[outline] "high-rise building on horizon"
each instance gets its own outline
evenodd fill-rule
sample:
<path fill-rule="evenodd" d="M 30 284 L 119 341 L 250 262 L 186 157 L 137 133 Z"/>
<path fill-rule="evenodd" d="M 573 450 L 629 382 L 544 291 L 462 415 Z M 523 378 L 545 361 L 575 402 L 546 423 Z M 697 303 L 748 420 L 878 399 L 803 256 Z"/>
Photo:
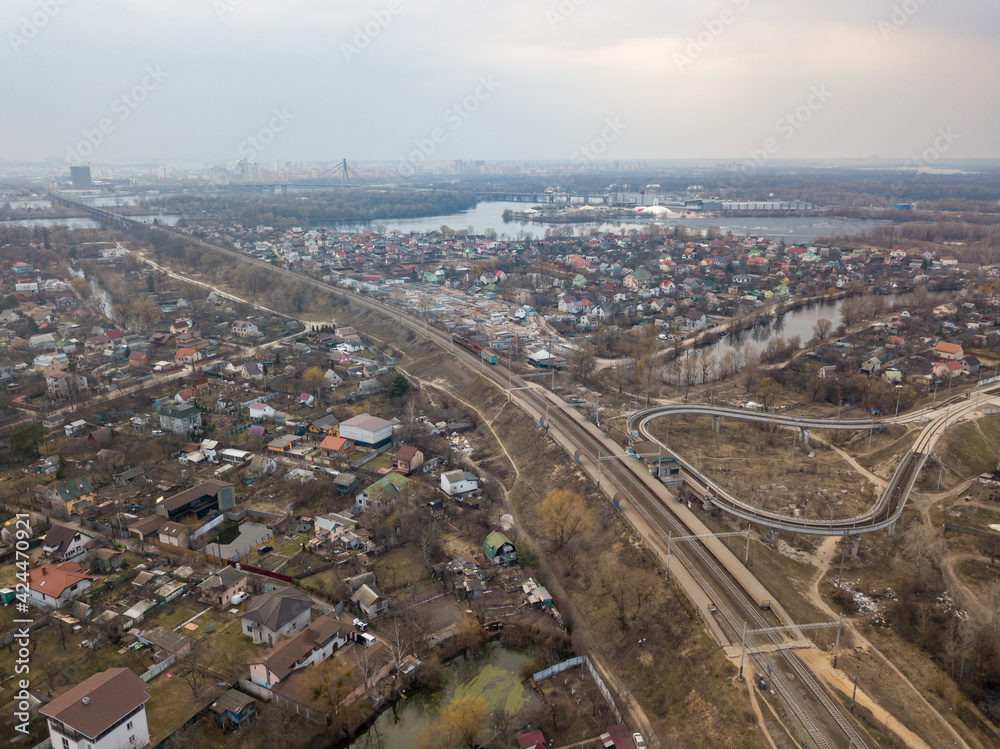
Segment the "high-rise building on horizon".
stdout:
<path fill-rule="evenodd" d="M 92 187 L 91 169 L 89 165 L 84 166 L 70 166 L 72 189 L 88 189 Z"/>

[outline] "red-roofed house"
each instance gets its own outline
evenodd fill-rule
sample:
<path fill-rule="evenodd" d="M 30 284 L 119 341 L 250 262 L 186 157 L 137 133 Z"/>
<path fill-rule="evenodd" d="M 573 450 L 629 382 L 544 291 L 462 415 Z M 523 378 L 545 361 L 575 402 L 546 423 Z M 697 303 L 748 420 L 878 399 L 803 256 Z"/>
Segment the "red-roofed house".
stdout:
<path fill-rule="evenodd" d="M 28 599 L 31 604 L 41 608 L 55 609 L 85 593 L 90 588 L 91 578 L 82 574 L 80 565 L 70 561 L 65 561 L 57 565 L 42 565 L 28 572 Z"/>
<path fill-rule="evenodd" d="M 961 344 L 951 343 L 944 341 L 939 341 L 934 347 L 933 352 L 940 358 L 946 360 L 958 360 L 964 358 L 964 351 Z"/>
<path fill-rule="evenodd" d="M 175 362 L 189 365 L 201 360 L 203 357 L 201 352 L 193 348 L 183 347 L 178 349 L 175 355 Z"/>
<path fill-rule="evenodd" d="M 179 404 L 184 404 L 189 403 L 195 400 L 195 392 L 193 388 L 186 388 L 177 392 L 174 397 L 175 402 Z"/>
<path fill-rule="evenodd" d="M 331 436 L 327 436 L 320 442 L 319 446 L 326 457 L 346 458 L 354 451 L 354 443 L 347 439 L 341 437 Z"/>
<path fill-rule="evenodd" d="M 396 470 L 405 475 L 407 475 L 421 466 L 424 462 L 424 455 L 420 450 L 413 446 L 405 445 L 398 450 L 394 459 L 394 466 Z"/>

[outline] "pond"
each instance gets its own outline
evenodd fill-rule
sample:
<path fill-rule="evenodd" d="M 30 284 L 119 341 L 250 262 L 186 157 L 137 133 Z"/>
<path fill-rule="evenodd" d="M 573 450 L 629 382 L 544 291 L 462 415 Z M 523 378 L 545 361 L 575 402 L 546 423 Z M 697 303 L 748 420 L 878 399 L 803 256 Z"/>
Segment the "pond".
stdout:
<path fill-rule="evenodd" d="M 523 663 L 531 657 L 527 652 L 511 649 L 496 643 L 489 643 L 475 656 L 460 656 L 448 663 L 448 678 L 444 688 L 435 692 L 420 690 L 408 693 L 408 699 L 398 701 L 383 711 L 371 725 L 348 745 L 349 749 L 408 749 L 417 745 L 420 734 L 434 722 L 438 708 L 457 696 L 475 695 L 482 697 L 490 711 L 503 707 L 510 715 L 526 706 L 538 703 L 538 697 L 522 680 L 520 672 Z"/>

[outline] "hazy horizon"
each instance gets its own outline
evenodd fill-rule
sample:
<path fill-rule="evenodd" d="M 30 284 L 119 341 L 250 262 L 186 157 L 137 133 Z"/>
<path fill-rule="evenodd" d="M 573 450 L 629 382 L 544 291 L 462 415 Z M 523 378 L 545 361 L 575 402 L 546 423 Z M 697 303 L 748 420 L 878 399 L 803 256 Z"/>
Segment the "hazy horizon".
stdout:
<path fill-rule="evenodd" d="M 983 0 L 847 2 L 814 8 L 786 0 L 683 1 L 666 8 L 633 1 L 558 0 L 463 3 L 452 0 L 365 2 L 344 6 L 309 0 L 290 0 L 279 5 L 258 0 L 161 0 L 138 4 L 114 0 L 90 6 L 71 0 L 18 0 L 7 5 L 0 77 L 12 103 L 0 113 L 0 160 L 7 162 L 178 163 L 228 164 L 244 157 L 264 165 L 294 161 L 408 162 L 415 166 L 430 161 L 752 161 L 758 166 L 783 162 L 899 161 L 925 166 L 956 161 L 1000 159 L 1000 139 L 995 137 L 1000 91 L 978 84 L 976 71 L 1000 70 L 1000 5 Z"/>

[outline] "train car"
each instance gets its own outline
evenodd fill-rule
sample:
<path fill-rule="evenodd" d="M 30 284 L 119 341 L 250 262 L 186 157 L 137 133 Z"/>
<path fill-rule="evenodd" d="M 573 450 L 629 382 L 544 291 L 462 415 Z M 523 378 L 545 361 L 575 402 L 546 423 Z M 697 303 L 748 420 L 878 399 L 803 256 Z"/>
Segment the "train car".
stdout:
<path fill-rule="evenodd" d="M 482 347 L 468 340 L 461 336 L 453 335 L 452 338 L 455 343 L 463 348 L 470 351 L 475 354 L 479 355 L 483 351 Z"/>
<path fill-rule="evenodd" d="M 484 361 L 492 365 L 496 365 L 498 361 L 498 357 L 496 353 L 492 351 L 487 349 L 482 349 L 481 356 Z"/>

